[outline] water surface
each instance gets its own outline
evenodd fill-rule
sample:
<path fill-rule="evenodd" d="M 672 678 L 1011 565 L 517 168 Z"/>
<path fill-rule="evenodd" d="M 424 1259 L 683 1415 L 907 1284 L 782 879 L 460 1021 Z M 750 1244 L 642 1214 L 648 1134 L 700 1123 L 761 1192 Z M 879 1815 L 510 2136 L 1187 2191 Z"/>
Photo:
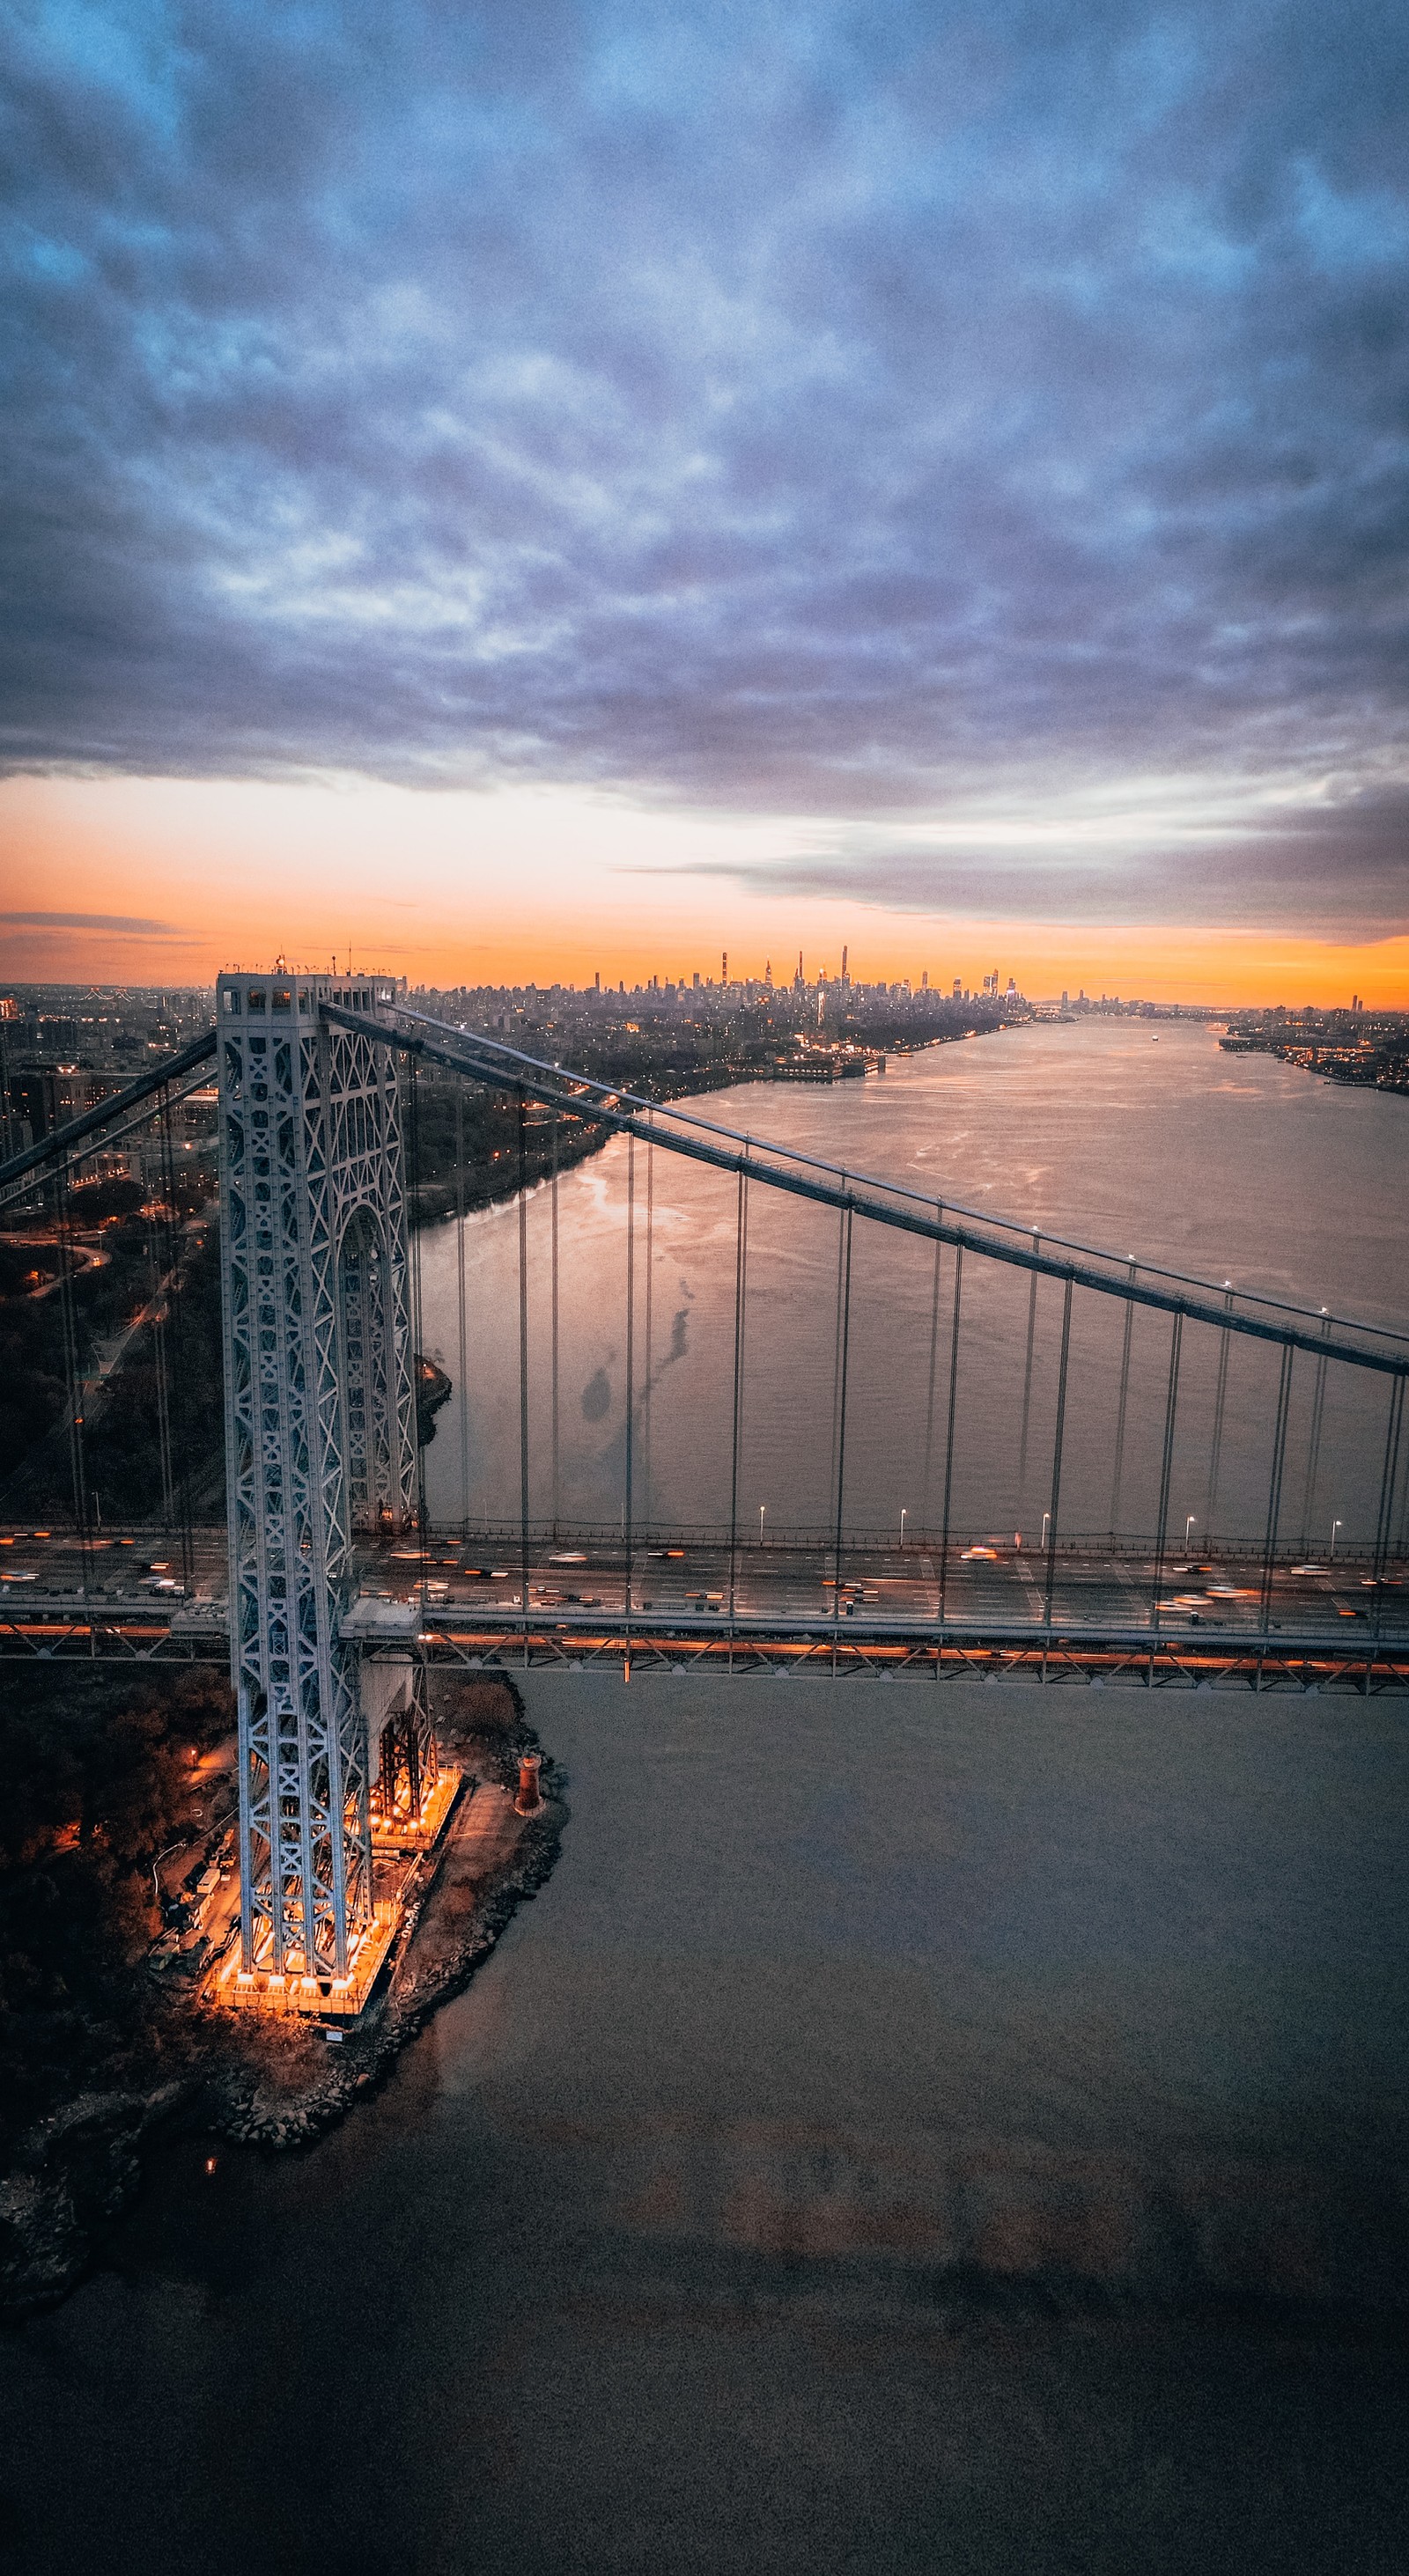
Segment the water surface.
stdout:
<path fill-rule="evenodd" d="M 18 2566 L 285 2570 L 762 2571 L 1387 2568 L 1402 2563 L 1405 2247 L 1397 2181 L 1409 2142 L 1409 1995 L 1402 1878 L 1409 1758 L 1402 1705 L 965 1686 L 681 1681 L 531 1675 L 532 1712 L 568 1768 L 573 1813 L 559 1867 L 471 1989 L 409 2054 L 383 2096 L 302 2159 L 173 2153 L 98 2279 L 0 2349 Z"/>
<path fill-rule="evenodd" d="M 702 1113 L 968 1207 L 1203 1276 L 1393 1326 L 1409 1326 L 1404 1210 L 1409 1203 L 1409 1102 L 1320 1081 L 1267 1057 L 1222 1054 L 1214 1031 L 1180 1023 L 1035 1024 L 893 1060 L 886 1076 L 832 1086 L 752 1085 L 699 1102 Z M 536 1190 L 527 1209 L 531 1514 L 613 1527 L 625 1508 L 628 1174 L 632 1176 L 633 1519 L 671 1529 L 727 1523 L 731 1501 L 737 1192 L 729 1177 L 618 1141 L 559 1181 L 556 1444 L 553 1395 L 551 1192 Z M 838 1219 L 756 1185 L 750 1192 L 738 1509 L 742 1529 L 828 1528 L 835 1518 L 838 1435 Z M 862 1226 L 853 1239 L 844 1483 L 845 1521 L 856 1530 L 934 1529 L 941 1519 L 954 1287 L 952 1255 L 937 1279 L 930 1245 Z M 1051 1495 L 1062 1288 L 1044 1282 L 1033 1310 L 1026 1276 L 970 1260 L 965 1269 L 955 1407 L 952 1525 L 970 1537 L 1037 1530 Z M 1124 1308 L 1080 1294 L 1074 1308 L 1062 1478 L 1063 1531 L 1146 1535 L 1156 1524 L 1170 1340 L 1169 1319 L 1140 1313 L 1133 1328 L 1126 1437 L 1118 1439 Z M 436 1517 L 491 1527 L 519 1514 L 518 1216 L 506 1206 L 465 1226 L 467 1412 L 447 1406 L 427 1462 Z M 1185 1331 L 1169 1510 L 1175 1530 L 1192 1514 L 1203 1537 L 1261 1538 L 1265 1526 L 1280 1358 L 1275 1348 L 1233 1338 L 1215 1470 L 1219 1335 Z M 1318 1414 L 1315 1363 L 1303 1358 L 1294 1374 L 1280 1535 L 1296 1551 L 1373 1539 L 1386 1430 L 1387 1382 L 1333 1369 Z M 459 1379 L 458 1254 L 453 1226 L 422 1238 L 424 1339 Z M 1409 1511 L 1409 1442 L 1403 1443 L 1395 1531 Z"/>

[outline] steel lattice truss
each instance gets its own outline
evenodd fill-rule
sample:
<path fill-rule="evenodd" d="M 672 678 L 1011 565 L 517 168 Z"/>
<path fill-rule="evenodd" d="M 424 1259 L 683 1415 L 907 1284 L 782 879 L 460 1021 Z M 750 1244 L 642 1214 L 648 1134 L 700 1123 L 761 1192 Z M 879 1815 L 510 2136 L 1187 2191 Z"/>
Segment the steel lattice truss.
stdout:
<path fill-rule="evenodd" d="M 320 1023 L 319 1008 L 335 988 L 300 977 L 224 974 L 218 986 L 232 1672 L 238 1700 L 243 1964 L 325 1979 L 347 1974 L 350 1947 L 372 1910 L 369 1758 L 356 1651 L 337 1637 L 353 1526 L 400 1529 L 410 1517 L 415 1452 L 401 1127 L 395 1059 L 384 1044 Z M 360 1007 L 377 1012 L 393 989 L 377 980 L 357 987 Z"/>

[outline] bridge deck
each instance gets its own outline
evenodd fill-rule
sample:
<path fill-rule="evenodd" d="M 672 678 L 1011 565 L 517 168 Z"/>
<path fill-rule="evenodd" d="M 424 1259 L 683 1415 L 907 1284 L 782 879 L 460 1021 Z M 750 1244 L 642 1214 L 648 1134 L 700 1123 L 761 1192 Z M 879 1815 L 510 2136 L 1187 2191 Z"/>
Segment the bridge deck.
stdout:
<path fill-rule="evenodd" d="M 435 1661 L 677 1661 L 784 1670 L 821 1662 L 829 1669 L 1008 1669 L 1195 1678 L 1298 1670 L 1304 1687 L 1326 1675 L 1409 1679 L 1409 1569 L 1395 1561 L 1377 1581 L 1359 1555 L 1337 1563 L 1279 1560 L 1264 1596 L 1260 1562 L 1245 1548 L 1157 1564 L 1152 1550 L 1090 1543 L 1058 1551 L 1047 1617 L 1047 1560 L 1035 1551 L 956 1548 L 944 1567 L 935 1550 L 858 1537 L 844 1551 L 839 1599 L 832 1551 L 817 1540 L 736 1549 L 712 1539 L 626 1550 L 619 1539 L 567 1545 L 500 1532 L 487 1546 L 443 1534 L 359 1553 L 359 1592 L 343 1612 L 343 1634 L 372 1656 L 416 1651 Z M 137 1590 L 132 1559 L 104 1584 L 102 1556 L 83 1560 L 75 1542 L 54 1534 L 13 1541 L 0 1591 L 0 1657 L 223 1661 L 228 1652 L 222 1542 L 206 1532 L 195 1547 L 190 1598 L 168 1570 L 142 1578 L 172 1590 Z"/>

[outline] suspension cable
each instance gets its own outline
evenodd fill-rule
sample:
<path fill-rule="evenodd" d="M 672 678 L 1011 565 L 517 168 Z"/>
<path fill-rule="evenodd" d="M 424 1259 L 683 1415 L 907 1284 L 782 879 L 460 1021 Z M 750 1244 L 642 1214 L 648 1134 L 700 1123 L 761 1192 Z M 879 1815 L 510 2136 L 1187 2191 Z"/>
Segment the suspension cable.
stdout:
<path fill-rule="evenodd" d="M 1310 1544 L 1316 1496 L 1327 1376 L 1327 1355 L 1323 1352 L 1317 1360 L 1313 1386 L 1313 1396 L 1302 1512 L 1300 1551 L 1304 1557 Z"/>
<path fill-rule="evenodd" d="M 1210 1470 L 1205 1522 L 1208 1539 L 1212 1541 L 1219 1498 L 1229 1365 L 1232 1335 L 1226 1323 L 1220 1333 L 1210 1460 Z M 1231 1312 L 1232 1294 L 1225 1292 L 1225 1310 Z"/>
<path fill-rule="evenodd" d="M 833 1622 L 833 1669 L 835 1673 L 841 1603 L 847 1403 L 852 1268 L 852 1236 L 853 1212 L 848 1208 L 844 1219 L 843 1266 L 844 1270 L 840 1346 L 840 1378 L 836 1462 L 836 1503 Z"/>
<path fill-rule="evenodd" d="M 149 1119 L 151 1095 L 169 1087 L 178 1100 L 209 1079 L 204 1073 L 183 1080 L 216 1053 L 217 1039 L 213 1028 L 177 1053 L 158 1062 L 122 1090 L 91 1106 L 0 1166 L 0 1205 L 23 1193 L 25 1180 L 56 1159 L 71 1163 L 108 1149 L 116 1136 Z"/>
<path fill-rule="evenodd" d="M 1034 1271 L 1030 1279 L 1020 1443 L 1018 1517 L 1023 1518 L 1026 1484 L 1037 1306 L 1038 1273 Z M 1033 1240 L 1035 1250 L 1040 1240 L 1040 1229 L 1033 1228 Z"/>
<path fill-rule="evenodd" d="M 467 1339 L 465 1170 L 464 1165 L 464 1080 L 455 1081 L 455 1132 L 458 1360 L 459 1375 L 460 1525 L 462 1542 L 469 1539 L 469 1423 Z"/>
<path fill-rule="evenodd" d="M 1269 1489 L 1268 1507 L 1262 1572 L 1260 1627 L 1265 1636 L 1269 1629 L 1274 1567 L 1286 1450 L 1294 1351 L 1290 1346 L 1285 1346 L 1282 1353 Z"/>
<path fill-rule="evenodd" d="M 653 1393 L 654 1172 L 655 1168 L 654 1144 L 648 1136 L 646 1147 L 647 1188 L 646 1193 L 645 1316 L 645 1358 L 642 1409 L 642 1463 L 643 1519 L 649 1529 L 654 1517 L 653 1452 Z"/>
<path fill-rule="evenodd" d="M 176 1403 L 169 1405 L 173 1461 L 178 1466 L 173 1488 L 178 1518 L 183 1587 L 188 1594 L 194 1589 L 194 1542 L 191 1501 L 191 1441 L 188 1435 L 188 1401 L 189 1379 L 184 1327 L 184 1296 L 181 1275 L 181 1232 L 176 1179 L 176 1166 L 169 1096 L 162 1096 L 159 1121 L 170 1284 L 168 1307 L 170 1323 L 169 1344 Z"/>
<path fill-rule="evenodd" d="M 1165 1421 L 1163 1438 L 1151 1602 L 1150 1624 L 1157 1634 L 1160 1626 L 1161 1602 L 1168 1534 L 1168 1522 L 1181 1358 L 1183 1317 L 1176 1315 L 1172 1320 Z"/>
<path fill-rule="evenodd" d="M 834 1331 L 834 1363 L 829 1470 L 829 1492 L 834 1488 L 837 1469 L 837 1450 L 841 1364 L 843 1277 L 849 1210 L 843 1209 L 840 1213 L 837 1248 L 837 1268 Z"/>
<path fill-rule="evenodd" d="M 519 1396 L 520 1424 L 520 1519 L 521 1605 L 524 1665 L 528 1664 L 529 1582 L 529 1384 L 526 1095 L 521 1087 L 517 1094 Z"/>
<path fill-rule="evenodd" d="M 1126 1256 L 1124 1279 L 1086 1266 L 1088 1262 L 1111 1263 L 1115 1257 L 1048 1235 L 1039 1255 L 1024 1241 L 994 1239 L 995 1229 L 1010 1238 L 1019 1231 L 1010 1220 L 968 1212 L 949 1201 L 943 1237 L 990 1259 L 1078 1283 L 1100 1293 L 1204 1322 L 1223 1321 L 1240 1334 L 1297 1347 L 1314 1347 L 1303 1324 L 1312 1311 L 1250 1291 L 1236 1290 L 1215 1316 L 1208 1283 Z M 859 1176 L 810 1156 L 739 1134 L 742 1156 L 680 1132 L 656 1128 L 657 1143 L 718 1169 L 737 1170 L 744 1161 L 755 1180 L 839 1210 L 849 1207 L 872 1221 L 933 1239 L 937 1221 L 928 1212 L 934 1203 L 899 1183 L 865 1180 L 885 1196 L 868 1200 L 855 1194 Z M 435 1022 L 407 1011 L 393 1030 L 331 1004 L 322 1004 L 324 1018 L 396 1046 L 429 1054 L 495 1086 L 503 1082 L 503 1068 L 475 1058 L 485 1041 Z M 620 1133 L 645 1133 L 644 1118 L 660 1105 L 556 1067 L 543 1067 L 547 1079 L 531 1086 L 537 1099 L 573 1104 L 569 1114 Z M 1387 1374 L 1409 1371 L 1409 1336 L 1390 1327 L 1352 1321 L 1342 1326 L 1390 1349 L 1361 1349 L 1340 1341 L 1332 1355 L 1347 1363 Z M 820 1181 L 758 1157 L 766 1152 L 830 1176 Z M 588 1088 L 598 1096 L 590 1111 L 576 1104 Z M 668 1112 L 696 1129 L 711 1123 Z M 1285 1323 L 1267 1319 L 1281 1314 L 1305 1320 Z M 537 1062 L 507 1050 L 532 1071 Z M 986 1230 L 981 1236 L 966 1231 L 970 1223 Z M 1317 1309 L 1313 1321 L 1324 1330 L 1323 1313 Z"/>
<path fill-rule="evenodd" d="M 1071 1324 L 1073 1282 L 1070 1277 L 1065 1282 L 1055 1422 L 1044 1603 L 1044 1626 L 1050 1630 L 1052 1619 L 1063 1451 Z"/>
<path fill-rule="evenodd" d="M 551 1417 L 551 1514 L 554 1545 L 558 1543 L 560 1512 L 559 1254 L 559 1112 L 555 1105 L 551 1124 L 551 1278 L 550 1283 L 551 1327 L 550 1375 Z"/>
<path fill-rule="evenodd" d="M 412 1221 L 410 1242 L 414 1404 L 413 1413 L 415 1443 L 416 1509 L 418 1540 L 418 1575 L 424 1621 L 429 1573 L 425 1463 L 425 1445 L 421 1438 L 421 1403 L 422 1373 L 427 1358 L 424 1351 L 421 1246 L 421 1204 L 422 1170 L 420 1106 L 416 1067 L 413 1059 L 410 1069 L 409 1094 L 409 1119 L 412 1166 Z"/>
<path fill-rule="evenodd" d="M 952 1315 L 939 1580 L 938 1589 L 938 1618 L 941 1640 L 946 1616 L 948 1562 L 951 1516 L 961 1318 L 963 1248 L 956 1246 Z"/>
<path fill-rule="evenodd" d="M 932 1461 L 938 1342 L 938 1323 L 941 1286 L 942 1238 L 936 1237 L 933 1267 L 922 1497 L 921 1530 L 927 1538 L 929 1530 L 932 1481 Z M 937 1214 L 942 1215 L 942 1201 L 937 1206 Z"/>
<path fill-rule="evenodd" d="M 632 1596 L 634 1520 L 633 1466 L 634 1462 L 634 1340 L 635 1306 L 634 1250 L 635 1229 L 635 1137 L 628 1137 L 627 1170 L 625 1418 L 623 1537 L 624 1541 L 624 1607 L 627 1638 L 629 1642 Z"/>
<path fill-rule="evenodd" d="M 60 1162 L 55 1169 L 56 1232 L 59 1257 L 60 1306 L 66 1385 L 71 1488 L 75 1524 L 80 1545 L 83 1591 L 88 1591 L 90 1576 L 90 1543 L 85 1450 L 85 1398 L 74 1286 L 72 1228 L 65 1166 Z"/>
<path fill-rule="evenodd" d="M 1387 1427 L 1376 1530 L 1375 1551 L 1372 1570 L 1377 1586 L 1383 1575 L 1389 1551 L 1404 1406 L 1405 1382 L 1401 1377 L 1393 1382 Z"/>
<path fill-rule="evenodd" d="M 740 1172 L 736 1184 L 736 1242 L 731 1457 L 728 1609 L 732 1642 L 736 1605 L 739 1479 L 744 1356 L 748 1205 L 747 1200 L 747 1176 Z"/>
<path fill-rule="evenodd" d="M 158 1245 L 156 1209 L 153 1204 L 147 1222 L 147 1249 L 150 1290 L 150 1310 L 158 1437 L 158 1454 L 163 1525 L 169 1534 L 175 1522 L 175 1502 L 170 1417 L 169 1365 L 166 1334 L 166 1283 Z"/>
<path fill-rule="evenodd" d="M 393 1032 L 378 1026 L 376 1034 L 397 1044 L 417 1045 L 414 1029 L 441 1032 L 467 1052 L 481 1051 L 557 1082 L 568 1082 L 581 1094 L 592 1093 L 610 1118 L 614 1110 L 623 1128 L 635 1114 L 657 1109 L 660 1117 L 740 1146 L 753 1157 L 768 1153 L 828 1175 L 845 1186 L 848 1181 L 927 1208 L 932 1203 L 922 1192 L 872 1174 L 851 1171 L 800 1148 L 779 1145 L 666 1102 L 658 1104 L 624 1089 L 531 1056 L 479 1032 L 456 1028 L 399 1004 L 398 1019 L 411 1025 Z M 1131 1275 L 1209 1293 L 1211 1282 L 1150 1261 L 1127 1258 Z M 1249 1289 L 1233 1292 L 1242 1305 L 1321 1322 L 1321 1312 Z M 1007 1234 L 1026 1236 L 1032 1230 L 1023 1222 L 948 1202 L 952 1216 Z M 1116 1256 L 1073 1239 L 1048 1234 L 1045 1239 L 1053 1255 L 1063 1253 L 1110 1263 Z M 1340 1317 L 1342 1327 L 1405 1347 L 1409 1338 L 1402 1329 Z M 1035 1266 L 1026 1249 L 970 1245 L 1029 1268 Z M 363 1028 L 370 1024 L 339 1006 L 324 1004 L 321 1009 L 332 1019 Z M 1075 1265 L 1055 1259 L 1042 1265 L 1060 1276 L 1077 1276 Z M 1082 1284 L 1124 1294 L 1117 1282 L 1088 1277 Z M 755 1177 L 778 1182 L 783 1175 L 755 1162 Z M 662 1132 L 661 1143 L 677 1142 Z M 1141 1302 L 1160 1302 L 1148 1295 Z"/>
<path fill-rule="evenodd" d="M 1385 1593 L 1385 1572 L 1392 1532 L 1399 1454 L 1405 1406 L 1405 1380 L 1401 1378 L 1394 1381 L 1387 1426 L 1373 1572 L 1374 1586 L 1372 1661 L 1379 1644 Z M 1369 1668 L 1367 1664 L 1366 1680 L 1368 1696 Z"/>
<path fill-rule="evenodd" d="M 1125 1443 L 1128 1413 L 1128 1401 L 1133 1335 L 1134 1305 L 1127 1302 L 1124 1313 L 1122 1359 L 1113 1465 L 1110 1512 L 1110 1532 L 1113 1540 L 1118 1532 Z M 1133 1262 L 1130 1267 L 1132 1282 L 1136 1272 Z"/>

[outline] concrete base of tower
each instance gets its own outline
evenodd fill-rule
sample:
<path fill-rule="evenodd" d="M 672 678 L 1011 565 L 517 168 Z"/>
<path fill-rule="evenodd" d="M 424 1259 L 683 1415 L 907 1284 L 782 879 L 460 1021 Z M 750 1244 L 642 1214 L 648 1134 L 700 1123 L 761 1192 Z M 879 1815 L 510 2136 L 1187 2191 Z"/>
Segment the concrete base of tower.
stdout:
<path fill-rule="evenodd" d="M 241 1967 L 237 1950 L 214 1971 L 207 1990 L 208 2000 L 234 2009 L 333 2018 L 355 2018 L 363 2009 L 399 1931 L 405 1904 L 400 1891 L 376 1901 L 372 1919 L 352 1943 L 347 1974 L 340 1978 L 303 1974 L 297 1963 L 287 1973 L 272 1972 L 258 1963 L 248 1971 Z"/>
<path fill-rule="evenodd" d="M 372 1821 L 373 1852 L 379 1860 L 384 1854 L 424 1853 L 440 1840 L 461 1785 L 462 1772 L 454 1766 L 440 1767 L 434 1783 L 424 1797 L 418 1817 L 399 1811 L 386 1816 L 374 1814 Z"/>
<path fill-rule="evenodd" d="M 243 1969 L 237 1948 L 213 1967 L 204 1990 L 208 2001 L 234 2010 L 338 2020 L 355 2020 L 365 2008 L 411 1910 L 412 1925 L 427 1882 L 429 1861 L 446 1832 L 463 1776 L 453 1765 L 442 1768 L 417 1818 L 394 1817 L 373 1827 L 377 1890 L 372 1918 L 353 1941 L 345 1977 L 304 1973 L 298 1953 L 282 1975 L 256 1957 L 253 1968 Z"/>

